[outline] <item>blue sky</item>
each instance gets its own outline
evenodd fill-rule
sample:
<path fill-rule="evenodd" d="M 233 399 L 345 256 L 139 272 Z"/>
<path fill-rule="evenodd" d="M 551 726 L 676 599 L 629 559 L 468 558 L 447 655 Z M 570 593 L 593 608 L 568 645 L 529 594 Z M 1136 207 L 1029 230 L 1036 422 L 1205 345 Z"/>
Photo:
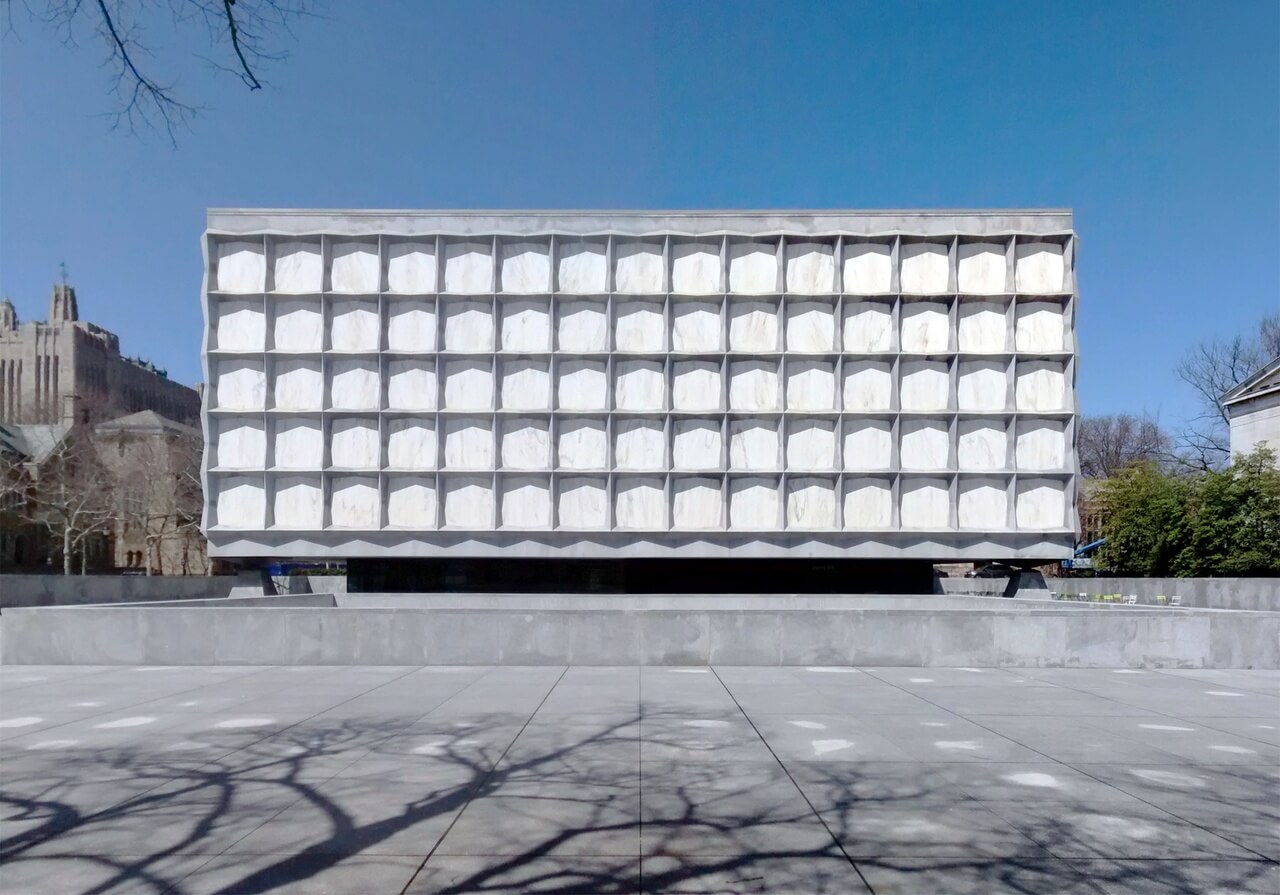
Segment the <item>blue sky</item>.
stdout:
<path fill-rule="evenodd" d="M 0 289 L 13 298 L 23 319 L 43 318 L 59 262 L 66 261 L 84 316 L 119 333 L 125 352 L 147 356 L 187 383 L 198 379 L 200 236 L 207 206 L 399 207 L 740 208 L 1073 207 L 1080 236 L 1080 398 L 1085 414 L 1148 410 L 1170 425 L 1192 412 L 1192 398 L 1171 375 L 1178 356 L 1199 339 L 1248 331 L 1265 312 L 1280 310 L 1280 3 L 1119 3 L 432 3 L 406 2 L 328 3 L 321 16 L 295 25 L 289 60 L 264 69 L 268 89 L 255 93 L 193 61 L 204 47 L 154 31 L 153 71 L 208 108 L 174 149 L 160 134 L 138 139 L 111 130 L 100 114 L 112 107 L 99 49 L 85 39 L 72 51 L 15 12 L 18 35 L 0 45 Z"/>

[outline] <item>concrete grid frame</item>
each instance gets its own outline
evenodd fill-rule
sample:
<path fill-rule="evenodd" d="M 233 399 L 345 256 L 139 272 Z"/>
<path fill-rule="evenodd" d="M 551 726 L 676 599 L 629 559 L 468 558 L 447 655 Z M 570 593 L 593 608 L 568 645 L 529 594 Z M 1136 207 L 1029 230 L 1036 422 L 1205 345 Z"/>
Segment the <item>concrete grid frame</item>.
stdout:
<path fill-rule="evenodd" d="M 578 212 L 211 210 L 205 237 L 205 529 L 215 556 L 665 556 L 789 556 L 943 559 L 1056 558 L 1069 556 L 1076 530 L 1076 240 L 1069 211 Z"/>

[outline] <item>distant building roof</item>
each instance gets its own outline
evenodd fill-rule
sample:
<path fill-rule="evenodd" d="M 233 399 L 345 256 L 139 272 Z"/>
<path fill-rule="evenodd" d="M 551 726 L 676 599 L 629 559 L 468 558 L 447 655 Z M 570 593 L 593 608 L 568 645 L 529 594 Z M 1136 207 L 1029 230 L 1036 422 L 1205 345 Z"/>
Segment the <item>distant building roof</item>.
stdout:
<path fill-rule="evenodd" d="M 1221 400 L 1222 406 L 1227 407 L 1274 392 L 1280 392 L 1280 357 L 1279 356 L 1224 394 Z"/>
<path fill-rule="evenodd" d="M 0 424 L 0 451 L 19 454 L 36 463 L 42 462 L 66 436 L 69 427 L 58 424 L 7 424 Z"/>
<path fill-rule="evenodd" d="M 151 410 L 144 410 L 108 421 L 98 425 L 94 431 L 104 434 L 122 432 L 153 433 L 164 433 L 188 435 L 200 435 L 199 430 L 167 418 Z"/>

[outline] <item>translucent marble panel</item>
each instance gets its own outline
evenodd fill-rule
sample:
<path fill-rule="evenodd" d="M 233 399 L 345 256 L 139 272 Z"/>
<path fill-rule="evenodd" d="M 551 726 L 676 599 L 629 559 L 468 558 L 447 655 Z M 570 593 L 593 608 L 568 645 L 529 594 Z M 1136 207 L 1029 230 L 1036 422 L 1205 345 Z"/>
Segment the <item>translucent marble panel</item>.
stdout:
<path fill-rule="evenodd" d="M 1007 347 L 1007 324 L 1004 304 L 1000 302 L 965 300 L 958 304 L 958 347 L 961 352 L 978 352 L 987 353 L 1004 351 Z"/>
<path fill-rule="evenodd" d="M 786 363 L 786 390 L 785 395 L 786 409 L 794 411 L 832 411 L 836 409 L 836 382 L 835 363 L 826 361 L 789 359 Z"/>
<path fill-rule="evenodd" d="M 606 244 L 585 242 L 562 242 L 557 246 L 558 262 L 558 288 L 560 292 L 579 294 L 599 294 L 608 291 Z"/>
<path fill-rule="evenodd" d="M 331 439 L 330 446 L 332 466 L 345 469 L 377 469 L 380 464 L 380 443 L 377 419 L 335 419 L 331 425 Z"/>
<path fill-rule="evenodd" d="M 949 272 L 948 246 L 944 244 L 926 243 L 904 243 L 900 247 L 900 291 L 907 294 L 932 294 L 948 292 Z"/>
<path fill-rule="evenodd" d="M 714 470 L 720 468 L 722 448 L 721 428 L 719 420 L 677 419 L 673 422 L 673 465 L 676 470 Z"/>
<path fill-rule="evenodd" d="M 631 477 L 622 477 L 616 481 L 616 527 L 620 529 L 645 530 L 663 530 L 667 529 L 666 516 L 666 501 L 662 479 Z"/>
<path fill-rule="evenodd" d="M 333 244 L 330 272 L 330 291 L 337 293 L 376 293 L 380 291 L 380 265 L 377 242 L 343 242 Z"/>
<path fill-rule="evenodd" d="M 322 528 L 324 521 L 324 497 L 319 476 L 280 476 L 275 478 L 273 485 L 273 518 L 275 527 L 293 530 L 312 530 Z"/>
<path fill-rule="evenodd" d="M 766 411 L 779 409 L 780 400 L 778 366 L 776 362 L 748 360 L 731 362 L 730 366 L 729 405 L 731 409 L 743 411 Z"/>
<path fill-rule="evenodd" d="M 1064 350 L 1067 346 L 1065 317 L 1063 305 L 1057 302 L 1032 301 L 1034 302 L 1019 302 L 1016 307 L 1015 342 L 1018 351 L 1029 352 L 1054 352 Z"/>
<path fill-rule="evenodd" d="M 843 290 L 846 294 L 880 294 L 892 291 L 892 265 L 891 246 L 887 244 L 873 243 L 846 243 L 843 248 L 843 266 L 842 270 Z"/>
<path fill-rule="evenodd" d="M 673 502 L 672 517 L 672 529 L 677 530 L 714 530 L 722 528 L 723 505 L 720 480 L 711 478 L 675 478 L 672 483 Z"/>
<path fill-rule="evenodd" d="M 1018 470 L 1061 470 L 1065 466 L 1067 450 L 1065 427 L 1064 422 L 1059 420 L 1020 420 L 1016 432 L 1016 459 Z"/>
<path fill-rule="evenodd" d="M 280 410 L 322 410 L 324 399 L 324 385 L 320 360 L 302 359 L 290 360 L 276 359 L 273 364 L 273 408 Z"/>
<path fill-rule="evenodd" d="M 887 469 L 891 467 L 893 455 L 893 442 L 891 421 L 883 419 L 846 420 L 843 450 L 843 462 L 845 470 L 874 470 Z"/>
<path fill-rule="evenodd" d="M 717 301 L 675 301 L 672 305 L 672 351 L 693 353 L 720 351 L 722 346 L 721 304 Z"/>
<path fill-rule="evenodd" d="M 263 361 L 253 360 L 231 359 L 218 361 L 216 365 L 217 374 L 216 389 L 216 408 L 224 410 L 262 410 L 265 406 L 266 381 Z"/>
<path fill-rule="evenodd" d="M 807 301 L 791 299 L 787 301 L 786 346 L 789 351 L 815 353 L 830 353 L 836 350 L 835 323 L 835 303 L 824 301 Z"/>
<path fill-rule="evenodd" d="M 834 245 L 819 243 L 788 243 L 785 248 L 786 267 L 785 272 L 786 291 L 794 293 L 809 294 L 824 294 L 836 291 L 835 276 Z"/>
<path fill-rule="evenodd" d="M 527 529 L 548 529 L 551 525 L 551 497 L 549 480 L 542 477 L 507 477 L 502 480 L 501 523 L 503 527 Z"/>
<path fill-rule="evenodd" d="M 487 241 L 454 243 L 445 246 L 444 290 L 449 293 L 468 294 L 488 293 L 494 291 L 494 275 L 491 243 Z"/>
<path fill-rule="evenodd" d="M 501 407 L 508 410 L 548 410 L 551 406 L 551 387 L 549 362 L 523 359 L 502 360 Z"/>
<path fill-rule="evenodd" d="M 569 529 L 607 529 L 609 525 L 609 506 L 606 480 L 586 477 L 559 478 L 558 484 L 557 513 L 559 527 Z"/>
<path fill-rule="evenodd" d="M 892 397 L 892 365 L 888 362 L 846 360 L 844 365 L 843 404 L 845 411 L 881 411 L 890 409 Z"/>
<path fill-rule="evenodd" d="M 672 292 L 690 294 L 705 294 L 721 292 L 721 282 L 720 246 L 718 242 L 696 243 L 684 243 L 676 242 L 671 245 L 672 255 Z"/>
<path fill-rule="evenodd" d="M 389 350 L 400 352 L 424 352 L 436 350 L 436 317 L 434 304 L 429 300 L 388 300 L 386 308 L 387 318 L 387 342 Z"/>
<path fill-rule="evenodd" d="M 430 421 L 413 418 L 391 418 L 386 421 L 387 441 L 387 466 L 393 469 L 424 470 L 435 469 L 437 462 L 437 438 L 434 426 Z"/>
<path fill-rule="evenodd" d="M 409 359 L 389 360 L 387 364 L 388 384 L 388 408 L 394 410 L 430 410 L 436 408 L 437 394 L 437 382 L 435 364 L 431 359 Z"/>
<path fill-rule="evenodd" d="M 1058 411 L 1067 409 L 1065 372 L 1061 364 L 1047 361 L 1028 361 L 1018 363 L 1016 373 L 1016 405 L 1018 410 L 1027 411 Z"/>
<path fill-rule="evenodd" d="M 272 299 L 272 306 L 274 321 L 272 346 L 276 351 L 297 352 L 310 352 L 319 351 L 323 348 L 324 332 L 322 308 L 319 299 L 288 300 Z"/>
<path fill-rule="evenodd" d="M 550 350 L 552 341 L 550 303 L 538 300 L 517 300 L 507 299 L 499 303 L 502 321 L 501 334 L 501 348 L 506 351 L 545 352 Z"/>
<path fill-rule="evenodd" d="M 560 469 L 600 470 L 608 467 L 608 440 L 605 422 L 601 420 L 581 420 L 563 419 L 557 425 L 557 464 Z"/>
<path fill-rule="evenodd" d="M 900 516 L 902 529 L 946 530 L 949 526 L 949 516 L 950 502 L 947 480 L 943 479 L 926 479 L 906 478 L 900 485 L 901 497 Z"/>
<path fill-rule="evenodd" d="M 340 476 L 334 478 L 332 484 L 330 519 L 332 527 L 368 530 L 380 528 L 381 522 L 381 503 L 377 478 L 373 476 Z"/>
<path fill-rule="evenodd" d="M 737 243 L 731 242 L 729 246 L 729 292 L 744 294 L 764 294 L 776 292 L 779 288 L 777 249 L 775 245 L 764 243 Z"/>
<path fill-rule="evenodd" d="M 829 479 L 807 477 L 789 478 L 787 485 L 786 524 L 789 529 L 833 529 L 836 524 L 836 497 L 834 481 Z"/>
<path fill-rule="evenodd" d="M 1016 515 L 1017 528 L 1021 530 L 1035 530 L 1058 529 L 1066 527 L 1066 483 L 1060 480 L 1048 479 L 1034 479 L 1020 478 L 1017 484 Z"/>
<path fill-rule="evenodd" d="M 487 352 L 494 348 L 494 325 L 491 302 L 485 301 L 451 300 L 442 301 L 440 311 L 444 317 L 444 348 L 449 351 Z"/>
<path fill-rule="evenodd" d="M 1008 525 L 1008 499 L 1005 480 L 992 478 L 962 478 L 959 483 L 957 502 L 959 528 L 964 529 L 990 531 L 1006 529 Z"/>
<path fill-rule="evenodd" d="M 653 294 L 666 292 L 661 243 L 637 243 L 617 242 L 614 247 L 615 257 L 615 276 L 614 291 L 621 293 L 642 294 Z"/>
<path fill-rule="evenodd" d="M 551 463 L 551 441 L 548 421 L 536 419 L 516 418 L 502 421 L 501 450 L 501 460 L 503 469 L 548 469 Z"/>
<path fill-rule="evenodd" d="M 786 469 L 791 470 L 831 470 L 836 468 L 837 452 L 837 440 L 834 420 L 793 420 L 788 427 L 786 442 Z"/>
<path fill-rule="evenodd" d="M 494 494 L 491 480 L 486 477 L 451 477 L 444 479 L 444 522 L 447 527 L 468 530 L 491 530 L 494 525 Z"/>
<path fill-rule="evenodd" d="M 583 301 L 557 302 L 557 343 L 559 350 L 566 352 L 599 352 L 608 350 L 608 334 L 607 305 L 603 300 L 595 301 Z"/>
<path fill-rule="evenodd" d="M 388 251 L 388 285 L 391 292 L 398 293 L 419 294 L 436 292 L 437 286 L 437 262 L 434 243 L 401 243 L 390 245 Z"/>
<path fill-rule="evenodd" d="M 1006 245 L 995 243 L 963 243 L 958 246 L 957 257 L 957 274 L 958 290 L 963 293 L 984 294 L 1006 293 Z"/>
<path fill-rule="evenodd" d="M 494 436 L 490 419 L 444 419 L 444 466 L 448 469 L 489 469 L 494 467 Z"/>
<path fill-rule="evenodd" d="M 446 363 L 444 373 L 444 407 L 450 410 L 469 410 L 490 409 L 493 405 L 493 371 L 489 361 L 479 360 L 455 360 Z"/>
<path fill-rule="evenodd" d="M 368 352 L 377 351 L 380 346 L 380 322 L 377 298 L 370 300 L 336 300 L 332 302 L 331 311 L 332 315 L 330 337 L 330 344 L 334 351 L 357 351 Z"/>
<path fill-rule="evenodd" d="M 265 425 L 261 420 L 225 418 L 219 418 L 216 423 L 216 466 L 225 469 L 263 469 L 266 462 L 266 436 Z"/>
<path fill-rule="evenodd" d="M 882 301 L 846 301 L 844 305 L 843 336 L 844 351 L 851 353 L 877 353 L 890 351 L 893 347 L 893 331 L 892 304 Z"/>
<path fill-rule="evenodd" d="M 927 411 L 948 409 L 949 374 L 946 362 L 938 361 L 912 361 L 901 363 L 900 405 L 903 410 L 912 411 Z"/>
<path fill-rule="evenodd" d="M 537 242 L 510 242 L 502 244 L 501 279 L 502 292 L 513 293 L 541 293 L 551 291 L 551 263 L 549 243 Z"/>
<path fill-rule="evenodd" d="M 666 384 L 662 363 L 657 361 L 614 361 L 615 383 L 615 406 L 618 410 L 641 411 L 658 411 L 663 409 L 665 404 Z"/>
<path fill-rule="evenodd" d="M 1023 293 L 1057 293 L 1066 290 L 1065 275 L 1065 263 L 1063 246 L 1058 244 L 1026 242 L 1019 241 L 1015 250 L 1015 277 L 1016 291 Z"/>
<path fill-rule="evenodd" d="M 619 301 L 615 307 L 615 348 L 619 351 L 644 352 L 662 352 L 665 346 L 665 325 L 662 302 L 628 301 Z"/>
<path fill-rule="evenodd" d="M 774 352 L 780 349 L 780 322 L 778 305 L 773 302 L 731 300 L 729 304 L 729 348 L 736 352 Z"/>
<path fill-rule="evenodd" d="M 608 396 L 607 370 L 605 361 L 571 360 L 560 360 L 556 365 L 557 379 L 556 407 L 562 410 L 606 410 Z"/>
<path fill-rule="evenodd" d="M 960 470 L 991 470 L 1004 469 L 1007 464 L 1007 453 L 1008 449 L 1005 422 L 997 419 L 963 419 L 958 421 L 957 454 L 957 465 Z"/>
<path fill-rule="evenodd" d="M 845 529 L 866 530 L 889 529 L 892 525 L 893 501 L 891 483 L 888 479 L 866 478 L 854 478 L 845 480 L 844 508 L 843 506 L 844 524 Z"/>
<path fill-rule="evenodd" d="M 334 409 L 377 410 L 380 405 L 380 381 L 378 361 L 332 358 L 327 362 L 330 373 L 330 387 L 329 406 Z"/>
<path fill-rule="evenodd" d="M 939 420 L 927 420 L 903 419 L 900 423 L 900 461 L 902 468 L 916 470 L 932 470 L 945 469 L 948 465 L 950 446 L 947 423 Z"/>
<path fill-rule="evenodd" d="M 388 478 L 387 489 L 387 523 L 390 527 L 423 530 L 432 530 L 436 528 L 437 498 L 433 479 L 408 476 L 396 476 Z"/>
<path fill-rule="evenodd" d="M 319 242 L 276 242 L 274 249 L 275 258 L 274 267 L 274 291 L 284 293 L 320 293 L 323 287 L 323 261 Z"/>
<path fill-rule="evenodd" d="M 273 467 L 280 469 L 298 469 L 317 470 L 323 466 L 325 441 L 321 420 L 317 418 L 280 418 L 273 421 L 274 438 Z"/>
<path fill-rule="evenodd" d="M 211 347 L 219 350 L 242 351 L 262 351 L 266 346 L 266 318 L 261 298 L 241 300 L 220 299 L 213 307 L 213 337 Z"/>
<path fill-rule="evenodd" d="M 1007 403 L 1007 390 L 1006 363 L 1002 361 L 962 361 L 958 366 L 957 405 L 960 410 L 967 411 L 1003 410 Z"/>
<path fill-rule="evenodd" d="M 729 516 L 729 528 L 737 530 L 775 530 L 779 529 L 781 511 L 777 480 L 772 478 L 733 478 L 730 483 Z"/>
<path fill-rule="evenodd" d="M 781 461 L 780 443 L 777 422 L 769 420 L 745 420 L 732 420 L 730 424 L 729 465 L 732 470 L 770 470 L 779 468 Z"/>
<path fill-rule="evenodd" d="M 263 243 L 260 239 L 255 241 L 227 242 L 217 244 L 217 257 L 216 276 L 214 288 L 219 291 L 234 293 L 262 293 L 265 289 L 266 262 Z"/>
<path fill-rule="evenodd" d="M 947 304 L 939 302 L 910 301 L 903 304 L 901 311 L 901 334 L 900 343 L 902 352 L 935 354 L 948 352 L 950 345 L 950 327 Z"/>
<path fill-rule="evenodd" d="M 219 477 L 212 479 L 215 496 L 215 523 L 218 528 L 245 530 L 262 530 L 265 524 L 266 497 L 262 479 L 258 477 Z"/>
<path fill-rule="evenodd" d="M 615 446 L 614 461 L 616 469 L 635 470 L 660 470 L 666 468 L 665 436 L 662 421 L 645 419 L 616 419 L 614 423 Z"/>
<path fill-rule="evenodd" d="M 673 366 L 672 401 L 675 410 L 686 411 L 716 410 L 720 408 L 722 395 L 722 385 L 720 365 L 718 361 L 698 361 L 675 361 Z"/>

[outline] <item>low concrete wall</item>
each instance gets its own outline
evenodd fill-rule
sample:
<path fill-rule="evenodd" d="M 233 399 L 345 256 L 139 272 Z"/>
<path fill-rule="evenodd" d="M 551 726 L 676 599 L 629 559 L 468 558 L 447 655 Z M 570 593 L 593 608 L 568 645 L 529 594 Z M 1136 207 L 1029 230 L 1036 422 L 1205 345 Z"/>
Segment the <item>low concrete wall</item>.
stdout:
<path fill-rule="evenodd" d="M 237 582 L 236 576 L 134 576 L 100 575 L 75 576 L 6 574 L 0 576 L 0 610 L 28 606 L 55 606 L 219 598 L 227 597 Z"/>
<path fill-rule="evenodd" d="M 1066 579 L 1046 579 L 1051 590 L 1056 593 L 1079 594 L 1136 594 L 1140 604 L 1157 604 L 1156 596 L 1180 595 L 1182 606 L 1202 608 L 1265 611 L 1280 611 L 1280 578 L 1070 578 Z"/>

